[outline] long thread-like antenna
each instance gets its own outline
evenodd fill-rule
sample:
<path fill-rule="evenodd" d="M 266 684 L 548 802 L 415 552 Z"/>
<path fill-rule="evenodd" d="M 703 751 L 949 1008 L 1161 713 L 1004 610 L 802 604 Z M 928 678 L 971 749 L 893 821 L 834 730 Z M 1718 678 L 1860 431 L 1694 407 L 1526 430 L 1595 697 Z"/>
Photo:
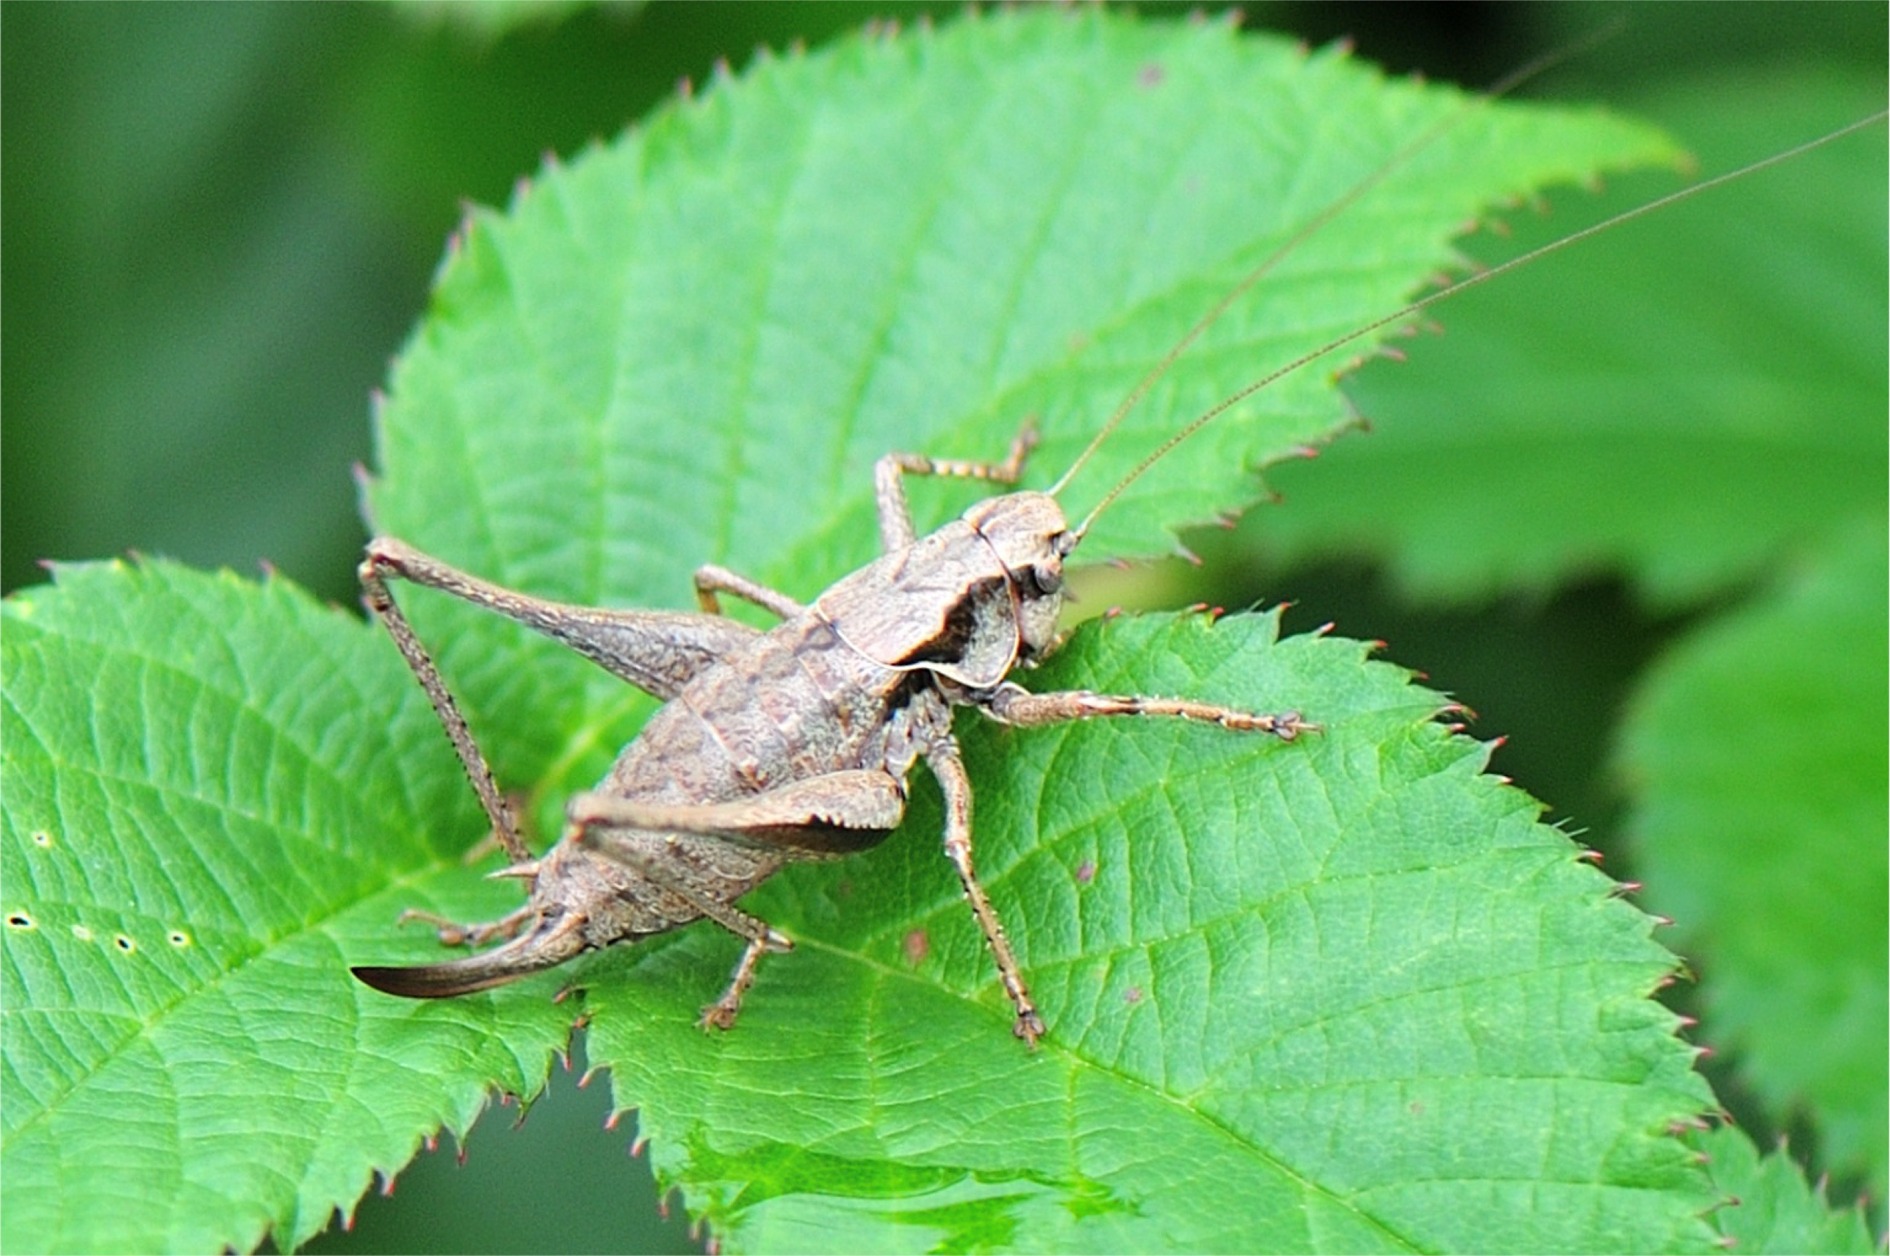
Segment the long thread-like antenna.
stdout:
<path fill-rule="evenodd" d="M 1487 106 L 1548 69 L 1583 52 L 1616 33 L 1625 23 L 1616 19 L 1582 39 L 1524 64 L 1472 99 L 1463 108 L 1441 118 L 1303 224 L 1204 313 L 1156 365 L 1145 373 L 1047 493 L 1057 496 L 1128 415 L 1179 360 L 1186 350 L 1264 277 L 1380 183 L 1479 109 Z"/>
<path fill-rule="evenodd" d="M 1124 490 L 1164 456 L 1222 413 L 1283 377 L 1383 327 L 1399 321 L 1483 283 L 1622 224 L 1801 155 L 1880 122 L 1890 115 L 1885 109 L 1799 145 L 1694 184 L 1618 214 L 1456 282 L 1354 330 L 1300 356 L 1224 398 L 1166 439 L 1108 492 L 1073 531 L 1080 540 L 1094 521 Z"/>

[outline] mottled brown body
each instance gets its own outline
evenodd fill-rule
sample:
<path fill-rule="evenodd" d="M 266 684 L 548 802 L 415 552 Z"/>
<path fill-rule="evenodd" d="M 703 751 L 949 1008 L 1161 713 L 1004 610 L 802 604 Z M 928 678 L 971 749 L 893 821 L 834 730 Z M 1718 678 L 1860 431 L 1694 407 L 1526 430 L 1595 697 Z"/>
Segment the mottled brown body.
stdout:
<path fill-rule="evenodd" d="M 1296 715 L 1252 715 L 1193 702 L 1086 693 L 1029 694 L 1006 677 L 1051 646 L 1061 605 L 1062 561 L 1078 541 L 1052 496 L 1024 491 L 988 499 L 933 534 L 914 535 L 899 476 L 922 472 L 1014 481 L 1032 441 L 1026 432 L 1002 464 L 937 462 L 911 455 L 889 455 L 876 470 L 884 555 L 804 605 L 715 567 L 696 573 L 704 614 L 602 610 L 549 603 L 488 584 L 388 538 L 371 543 L 361 571 L 366 594 L 430 697 L 514 865 L 503 872 L 531 882 L 530 901 L 506 919 L 477 927 L 438 921 L 445 942 L 510 939 L 494 949 L 447 962 L 410 968 L 358 967 L 355 974 L 381 991 L 420 998 L 481 990 L 605 946 L 710 918 L 748 941 L 727 992 L 704 1012 L 704 1024 L 730 1026 L 762 954 L 791 947 L 787 939 L 733 904 L 787 862 L 842 857 L 883 841 L 904 816 L 909 771 L 923 759 L 939 780 L 947 810 L 944 846 L 994 955 L 1001 981 L 1016 1010 L 1015 1032 L 1032 1043 L 1045 1031 L 997 917 L 975 875 L 971 854 L 971 790 L 951 729 L 951 706 L 971 705 L 1000 721 L 1024 725 L 1118 714 L 1172 715 L 1292 737 L 1305 726 Z M 517 619 L 554 637 L 666 702 L 594 790 L 572 797 L 562 838 L 543 858 L 532 859 L 487 765 L 446 688 L 387 589 L 389 575 L 426 585 Z M 718 592 L 740 595 L 784 617 L 765 633 L 719 617 Z"/>

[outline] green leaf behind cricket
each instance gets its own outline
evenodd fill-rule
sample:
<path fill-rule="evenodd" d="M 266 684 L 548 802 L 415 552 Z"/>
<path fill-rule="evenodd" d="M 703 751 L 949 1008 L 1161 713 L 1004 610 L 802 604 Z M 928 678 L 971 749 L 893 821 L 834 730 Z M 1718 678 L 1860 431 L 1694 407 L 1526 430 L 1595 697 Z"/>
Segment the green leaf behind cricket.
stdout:
<path fill-rule="evenodd" d="M 1620 760 L 1636 801 L 1630 824 L 1652 907 L 1674 917 L 1689 955 L 1698 956 L 1707 1006 L 1706 1036 L 1736 1049 L 1742 1074 L 1781 1117 L 1803 1106 L 1814 1116 L 1831 1169 L 1866 1173 L 1881 1198 L 1886 1174 L 1890 1016 L 1884 922 L 1890 915 L 1884 782 L 1890 771 L 1883 734 L 1887 713 L 1885 532 L 1881 521 L 1863 526 L 1762 598 L 1694 635 L 1665 658 L 1644 688 L 1625 730 Z"/>
<path fill-rule="evenodd" d="M 1272 478 L 1288 506 L 1252 520 L 1240 539 L 1288 559 L 1353 555 L 1381 561 L 1409 595 L 1462 602 L 1520 590 L 1539 593 L 1594 571 L 1622 571 L 1655 606 L 1687 605 L 1751 580 L 1782 556 L 1805 552 L 1858 518 L 1882 518 L 1886 504 L 1885 151 L 1880 127 L 1597 238 L 1453 301 L 1439 313 L 1449 333 L 1412 342 L 1409 362 L 1373 364 L 1348 384 L 1374 428 L 1367 439 L 1342 442 L 1315 466 L 1283 466 Z M 1881 107 L 1883 83 L 1819 73 L 1703 80 L 1638 104 L 1697 148 L 1707 175 L 1768 155 Z M 1600 205 L 1517 225 L 1511 254 L 1674 189 L 1672 179 L 1622 179 Z"/>
<path fill-rule="evenodd" d="M 1642 798 L 1638 820 L 1650 903 L 1679 919 L 1687 953 L 1700 961 L 1712 1039 L 1746 1048 L 1745 1071 L 1781 1122 L 1807 1104 L 1835 1169 L 1864 1172 L 1878 1198 L 1885 1190 L 1884 734 L 1883 519 L 1886 510 L 1884 145 L 1876 129 L 1623 229 L 1451 303 L 1449 336 L 1417 342 L 1408 363 L 1365 369 L 1351 386 L 1375 426 L 1368 439 L 1341 442 L 1314 466 L 1283 466 L 1272 477 L 1288 506 L 1251 521 L 1240 539 L 1293 559 L 1346 554 L 1379 560 L 1412 597 L 1458 601 L 1544 590 L 1594 572 L 1622 572 L 1655 607 L 1685 606 L 1752 582 L 1782 563 L 1824 571 L 1823 583 L 1770 593 L 1736 622 L 1682 647 L 1644 700 L 1624 758 Z M 1880 106 L 1883 82 L 1821 74 L 1703 80 L 1640 103 L 1699 148 L 1708 174 L 1772 152 Z M 1640 178 L 1614 190 L 1608 208 L 1625 209 L 1663 190 Z M 1560 221 L 1519 231 L 1518 250 L 1572 226 Z M 1837 571 L 1853 584 L 1840 606 Z"/>
<path fill-rule="evenodd" d="M 1836 1209 L 1827 1202 L 1822 1183 L 1815 1187 L 1806 1181 L 1803 1169 L 1781 1148 L 1762 1157 L 1748 1136 L 1738 1128 L 1724 1126 L 1697 1137 L 1696 1142 L 1710 1158 L 1710 1173 L 1724 1200 L 1714 1217 L 1724 1235 L 1732 1240 L 1732 1251 L 1757 1256 L 1862 1256 L 1883 1250 L 1872 1240 L 1862 1205 Z"/>

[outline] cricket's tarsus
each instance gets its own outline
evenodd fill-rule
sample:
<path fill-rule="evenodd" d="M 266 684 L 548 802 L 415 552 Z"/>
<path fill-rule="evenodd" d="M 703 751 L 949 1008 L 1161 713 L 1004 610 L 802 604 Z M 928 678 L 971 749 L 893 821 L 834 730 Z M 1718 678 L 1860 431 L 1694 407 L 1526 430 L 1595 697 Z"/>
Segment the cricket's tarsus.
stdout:
<path fill-rule="evenodd" d="M 500 874 L 528 882 L 528 903 L 500 921 L 466 926 L 416 911 L 449 944 L 500 945 L 438 964 L 352 969 L 364 983 L 391 994 L 427 999 L 477 992 L 562 963 L 584 952 L 710 919 L 746 942 L 725 992 L 701 1011 L 704 1028 L 731 1028 L 764 953 L 792 949 L 791 940 L 733 903 L 788 862 L 837 858 L 875 846 L 901 823 L 910 771 L 922 760 L 938 780 L 944 803 L 943 847 L 992 953 L 1018 1036 L 1034 1047 L 1047 1030 L 1001 923 L 974 869 L 971 783 L 951 729 L 951 708 L 970 705 L 997 722 L 1026 727 L 1117 715 L 1180 719 L 1292 740 L 1320 727 L 1293 711 L 1265 715 L 1183 698 L 1024 690 L 1008 676 L 1055 645 L 1065 563 L 1101 512 L 1164 454 L 1257 389 L 1377 330 L 1554 250 L 1883 120 L 1883 113 L 1646 205 L 1440 290 L 1265 374 L 1179 428 L 1111 488 L 1075 529 L 1069 526 L 1057 496 L 1142 397 L 1202 332 L 1287 255 L 1475 105 L 1428 130 L 1320 213 L 1216 303 L 1136 386 L 1048 492 L 1015 490 L 978 502 L 952 523 L 920 537 L 907 510 L 902 478 L 913 473 L 1017 484 L 1037 437 L 1027 423 L 1002 461 L 988 463 L 889 453 L 874 468 L 882 556 L 805 603 L 717 566 L 699 567 L 694 581 L 702 612 L 611 610 L 556 603 L 492 585 L 389 537 L 372 540 L 360 569 L 364 594 L 428 696 L 511 862 Z M 437 590 L 531 626 L 666 702 L 594 789 L 570 798 L 561 839 L 542 856 L 532 856 L 509 804 L 437 669 L 388 588 L 394 578 Z M 766 632 L 721 616 L 722 593 L 756 604 L 782 621 Z"/>

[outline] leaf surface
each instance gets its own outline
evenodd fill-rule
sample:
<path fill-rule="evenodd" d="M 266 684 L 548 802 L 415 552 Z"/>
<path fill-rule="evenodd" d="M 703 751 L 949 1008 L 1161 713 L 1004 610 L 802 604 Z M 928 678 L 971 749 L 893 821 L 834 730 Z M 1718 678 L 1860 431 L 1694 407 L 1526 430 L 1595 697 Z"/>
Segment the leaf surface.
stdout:
<path fill-rule="evenodd" d="M 1348 385 L 1373 427 L 1367 439 L 1339 443 L 1315 466 L 1284 465 L 1268 476 L 1288 506 L 1252 520 L 1243 537 L 1285 559 L 1358 554 L 1382 561 L 1410 595 L 1462 602 L 1517 589 L 1542 592 L 1591 572 L 1622 570 L 1654 605 L 1685 605 L 1747 581 L 1781 556 L 1806 550 L 1859 517 L 1885 513 L 1885 149 L 1879 128 L 1626 226 L 1450 302 L 1437 312 L 1448 334 L 1412 341 L 1409 362 L 1372 364 Z M 1706 175 L 1772 154 L 1880 107 L 1883 87 L 1821 72 L 1816 77 L 1716 78 L 1674 89 L 1643 104 L 1697 149 Z M 1593 212 L 1626 210 L 1675 187 L 1651 177 L 1623 180 Z M 1512 255 L 1588 221 L 1556 212 L 1535 223 L 1516 221 Z"/>
<path fill-rule="evenodd" d="M 1780 1115 L 1807 1106 L 1817 1122 L 1828 1164 L 1844 1172 L 1865 1171 L 1883 1189 L 1890 1061 L 1890 970 L 1883 929 L 1890 912 L 1884 783 L 1890 772 L 1883 733 L 1887 716 L 1885 536 L 1881 522 L 1861 528 L 1782 586 L 1694 636 L 1671 653 L 1648 680 L 1624 733 L 1620 759 L 1637 801 L 1629 822 L 1653 907 L 1674 917 L 1688 953 L 1698 957 L 1708 1007 L 1707 1036 L 1737 1049 L 1742 1073 Z"/>
<path fill-rule="evenodd" d="M 1431 722 L 1438 699 L 1351 642 L 1304 636 L 1275 642 L 1274 616 L 1134 620 L 1085 628 L 1033 684 L 1196 695 L 1253 709 L 1316 708 L 1326 730 L 1289 745 L 1197 727 L 962 729 L 978 794 L 979 864 L 1051 1024 L 1046 1049 L 1028 1055 L 1008 1036 L 1009 1010 L 937 840 L 938 816 L 928 791 L 901 833 L 870 855 L 774 882 L 748 902 L 801 943 L 765 965 L 737 1031 L 706 1044 L 690 1022 L 740 948 L 710 933 L 601 960 L 590 991 L 592 1059 L 612 1068 L 619 1104 L 637 1107 L 657 1168 L 732 1250 L 1468 1250 L 1668 1249 L 1706 1242 L 1693 1166 L 1667 1130 L 1705 1096 L 1668 1013 L 1644 997 L 1671 969 L 1644 916 L 1619 900 L 1526 796 L 1480 773 L 1487 749 Z"/>
<path fill-rule="evenodd" d="M 487 913 L 505 900 L 469 878 L 455 853 L 479 821 L 452 760 L 411 751 L 438 738 L 432 715 L 401 666 L 357 619 L 323 609 L 279 579 L 260 585 L 161 564 L 60 567 L 56 587 L 28 589 L 4 602 L 4 822 L 0 829 L 6 920 L 0 1036 L 6 1094 L 0 1231 L 9 1250 L 105 1252 L 253 1247 L 272 1229 L 288 1244 L 307 1238 L 441 1125 L 463 1132 L 493 1088 L 534 1093 L 572 1018 L 541 998 L 453 1004 L 411 1031 L 412 1009 L 369 994 L 347 978 L 346 962 L 385 939 L 401 906 L 423 903 L 451 913 Z"/>
<path fill-rule="evenodd" d="M 1697 1139 L 1710 1158 L 1713 1180 L 1732 1202 L 1715 1212 L 1715 1220 L 1738 1252 L 1784 1256 L 1862 1256 L 1883 1250 L 1872 1241 L 1863 1207 L 1857 1204 L 1840 1210 L 1828 1204 L 1822 1183 L 1815 1186 L 1806 1181 L 1803 1170 L 1782 1147 L 1762 1157 L 1747 1134 L 1727 1125 Z"/>

